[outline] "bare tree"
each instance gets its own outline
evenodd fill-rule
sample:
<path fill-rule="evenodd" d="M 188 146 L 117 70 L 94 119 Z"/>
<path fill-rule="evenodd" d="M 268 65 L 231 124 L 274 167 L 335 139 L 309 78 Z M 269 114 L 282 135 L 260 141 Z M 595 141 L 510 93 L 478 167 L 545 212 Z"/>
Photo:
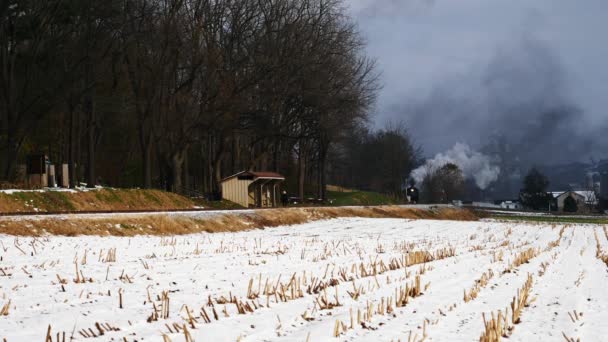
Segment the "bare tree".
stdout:
<path fill-rule="evenodd" d="M 64 44 L 69 33 L 61 23 L 63 12 L 61 3 L 53 1 L 19 1 L 11 0 L 0 3 L 0 96 L 1 102 L 0 107 L 2 130 L 6 137 L 4 166 L 3 175 L 7 179 L 11 176 L 17 159 L 30 130 L 38 124 L 52 109 L 62 86 L 60 67 L 60 62 L 57 57 L 57 52 Z"/>
<path fill-rule="evenodd" d="M 2 126 L 7 147 L 5 175 L 9 173 L 18 157 L 51 140 L 47 135 L 26 131 L 41 120 L 60 124 L 65 134 L 56 133 L 60 153 L 47 149 L 57 159 L 68 159 L 73 185 L 83 172 L 89 185 L 94 186 L 99 175 L 113 178 L 109 183 L 125 185 L 162 186 L 177 191 L 190 188 L 190 179 L 204 192 L 217 192 L 223 176 L 245 169 L 264 169 L 297 174 L 297 190 L 303 198 L 306 184 L 315 188 L 319 197 L 324 199 L 330 152 L 350 135 L 354 128 L 364 125 L 378 88 L 375 63 L 363 54 L 364 44 L 340 0 L 114 0 L 109 2 L 54 0 L 49 2 L 11 1 L 0 6 L 2 18 L 1 54 Z M 98 155 L 105 159 L 128 161 L 128 167 L 96 168 Z M 26 152 L 20 153 L 26 139 L 32 139 Z M 104 136 L 109 144 L 100 144 Z"/>
<path fill-rule="evenodd" d="M 448 163 L 438 168 L 429 167 L 423 180 L 421 195 L 423 200 L 429 203 L 448 203 L 458 198 L 463 193 L 464 187 L 464 178 L 462 172 L 458 166 L 452 163 Z"/>

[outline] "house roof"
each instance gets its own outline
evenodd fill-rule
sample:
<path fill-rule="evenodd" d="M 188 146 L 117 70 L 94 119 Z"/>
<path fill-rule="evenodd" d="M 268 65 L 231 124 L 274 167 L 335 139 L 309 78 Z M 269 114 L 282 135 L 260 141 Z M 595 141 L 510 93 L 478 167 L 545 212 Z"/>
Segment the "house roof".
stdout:
<path fill-rule="evenodd" d="M 280 174 L 275 172 L 261 171 L 242 171 L 227 177 L 221 180 L 221 182 L 222 182 L 226 181 L 235 177 L 252 177 L 254 181 L 260 179 L 266 179 L 283 180 L 286 178 Z"/>
<path fill-rule="evenodd" d="M 583 196 L 576 191 L 570 190 L 566 191 L 559 191 L 551 192 L 552 195 L 556 198 L 561 197 L 559 196 L 570 195 L 572 194 L 575 195 Z"/>
<path fill-rule="evenodd" d="M 272 172 L 267 172 L 263 171 L 265 172 L 249 172 L 257 178 L 272 179 L 285 179 L 285 177 L 278 173 Z"/>

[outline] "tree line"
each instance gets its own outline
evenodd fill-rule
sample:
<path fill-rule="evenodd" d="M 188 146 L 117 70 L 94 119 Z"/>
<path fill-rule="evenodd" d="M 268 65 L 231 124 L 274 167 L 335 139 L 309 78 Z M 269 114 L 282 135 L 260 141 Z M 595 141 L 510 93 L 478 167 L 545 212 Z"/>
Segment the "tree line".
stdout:
<path fill-rule="evenodd" d="M 7 0 L 0 4 L 0 132 L 2 180 L 13 181 L 17 167 L 29 152 L 44 152 L 55 163 L 68 163 L 71 186 L 81 183 L 127 187 L 162 188 L 178 192 L 190 189 L 206 193 L 218 193 L 221 178 L 242 170 L 276 171 L 287 175 L 287 188 L 301 196 L 308 192 L 325 199 L 325 186 L 328 182 L 396 194 L 400 193 L 405 178 L 417 163 L 420 155 L 403 127 L 396 124 L 377 131 L 369 127 L 369 118 L 379 87 L 376 62 L 364 53 L 365 43 L 341 0 Z"/>

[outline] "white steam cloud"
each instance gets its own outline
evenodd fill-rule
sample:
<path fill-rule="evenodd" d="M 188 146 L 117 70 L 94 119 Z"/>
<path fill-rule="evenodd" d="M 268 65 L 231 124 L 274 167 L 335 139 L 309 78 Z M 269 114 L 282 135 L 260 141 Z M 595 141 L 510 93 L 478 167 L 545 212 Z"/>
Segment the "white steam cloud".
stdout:
<path fill-rule="evenodd" d="M 425 177 L 428 170 L 439 168 L 448 163 L 452 163 L 458 166 L 462 171 L 465 178 L 469 179 L 473 179 L 478 187 L 483 190 L 491 183 L 497 180 L 501 169 L 497 166 L 493 165 L 490 157 L 479 152 L 472 150 L 469 145 L 462 143 L 456 143 L 452 148 L 442 153 L 438 153 L 434 158 L 426 160 L 425 164 L 412 171 L 411 175 L 419 186 Z"/>

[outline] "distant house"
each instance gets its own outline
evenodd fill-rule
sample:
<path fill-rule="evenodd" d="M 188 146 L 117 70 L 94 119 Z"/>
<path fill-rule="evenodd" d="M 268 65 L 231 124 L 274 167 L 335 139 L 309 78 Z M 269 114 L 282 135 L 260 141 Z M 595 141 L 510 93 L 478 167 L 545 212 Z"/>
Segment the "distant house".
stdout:
<path fill-rule="evenodd" d="M 272 172 L 263 172 L 243 171 L 225 178 L 221 182 L 222 194 L 222 198 L 233 202 L 245 207 L 276 207 L 280 199 L 280 185 L 285 179 L 282 175 Z"/>
<path fill-rule="evenodd" d="M 517 200 L 499 200 L 494 202 L 497 205 L 501 207 L 499 208 L 506 209 L 517 210 L 522 209 L 522 207 L 521 203 Z"/>
<path fill-rule="evenodd" d="M 598 204 L 598 200 L 596 196 L 594 191 L 561 191 L 557 192 L 550 192 L 556 200 L 557 206 L 558 211 L 563 211 L 564 207 L 564 202 L 567 197 L 572 197 L 576 201 L 579 211 L 585 208 L 592 207 Z"/>
<path fill-rule="evenodd" d="M 502 208 L 498 205 L 494 203 L 489 202 L 485 202 L 473 201 L 472 203 L 471 201 L 471 206 L 481 208 L 486 208 L 499 209 Z"/>

